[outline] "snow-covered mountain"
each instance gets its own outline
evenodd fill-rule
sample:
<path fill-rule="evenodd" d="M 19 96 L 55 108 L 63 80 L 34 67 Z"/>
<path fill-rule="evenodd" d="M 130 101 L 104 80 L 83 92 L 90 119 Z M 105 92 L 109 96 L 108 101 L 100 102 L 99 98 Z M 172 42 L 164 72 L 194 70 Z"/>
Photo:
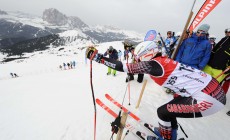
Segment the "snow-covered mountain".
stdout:
<path fill-rule="evenodd" d="M 50 47 L 62 46 L 69 45 L 75 45 L 81 42 L 81 44 L 109 42 L 112 41 L 122 41 L 126 39 L 137 41 L 141 41 L 143 38 L 143 34 L 137 33 L 138 32 L 124 30 L 110 26 L 101 26 L 103 25 L 93 27 L 86 24 L 80 18 L 76 17 L 69 17 L 55 9 L 51 8 L 44 11 L 42 17 L 20 12 L 11 11 L 7 12 L 3 11 L 0 12 L 0 51 L 9 56 L 14 55 L 22 55 L 27 52 L 33 52 L 39 50 L 44 50 Z"/>

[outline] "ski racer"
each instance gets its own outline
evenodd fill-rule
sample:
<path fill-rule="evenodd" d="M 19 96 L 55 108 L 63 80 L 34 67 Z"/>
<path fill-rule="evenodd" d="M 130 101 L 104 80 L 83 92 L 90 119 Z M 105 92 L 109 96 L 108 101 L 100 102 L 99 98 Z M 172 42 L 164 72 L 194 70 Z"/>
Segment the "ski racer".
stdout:
<path fill-rule="evenodd" d="M 139 58 L 142 62 L 134 63 L 128 63 L 128 64 L 105 57 L 97 51 L 94 47 L 90 47 L 86 50 L 86 54 L 87 58 L 93 60 L 97 62 L 105 65 L 121 72 L 131 73 L 136 74 L 149 74 L 152 80 L 153 80 L 158 84 L 166 88 L 169 88 L 175 91 L 174 95 L 174 99 L 165 104 L 161 106 L 157 109 L 159 127 L 154 128 L 155 133 L 159 136 L 159 140 L 177 140 L 177 131 L 178 127 L 177 122 L 177 118 L 196 118 L 208 116 L 213 114 L 219 111 L 223 108 L 226 103 L 226 96 L 218 81 L 202 71 L 180 63 L 166 57 L 159 56 L 158 50 L 156 44 L 152 41 L 145 41 L 137 45 L 140 47 L 136 51 L 135 57 Z M 155 140 L 156 138 L 148 135 L 148 140 Z"/>

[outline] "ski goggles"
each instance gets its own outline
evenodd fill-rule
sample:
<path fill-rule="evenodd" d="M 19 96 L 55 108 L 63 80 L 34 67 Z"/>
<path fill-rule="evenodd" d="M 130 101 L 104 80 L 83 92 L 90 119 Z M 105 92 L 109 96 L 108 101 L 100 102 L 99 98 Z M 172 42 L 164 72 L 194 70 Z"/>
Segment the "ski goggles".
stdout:
<path fill-rule="evenodd" d="M 209 40 L 216 40 L 216 38 L 210 37 Z"/>
<path fill-rule="evenodd" d="M 206 34 L 206 32 L 204 31 L 203 31 L 200 30 L 195 33 L 199 34 Z"/>

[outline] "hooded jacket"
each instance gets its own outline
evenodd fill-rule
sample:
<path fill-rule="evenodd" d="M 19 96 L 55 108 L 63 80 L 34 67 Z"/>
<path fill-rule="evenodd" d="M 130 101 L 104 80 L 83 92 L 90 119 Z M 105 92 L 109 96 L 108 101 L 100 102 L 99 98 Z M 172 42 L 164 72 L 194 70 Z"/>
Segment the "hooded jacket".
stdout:
<path fill-rule="evenodd" d="M 213 48 L 212 52 L 211 57 L 208 63 L 212 68 L 219 69 L 224 71 L 229 65 L 230 67 L 230 37 L 228 36 L 223 38 L 216 44 L 217 45 Z M 229 74 L 230 72 L 230 71 L 228 72 Z"/>
<path fill-rule="evenodd" d="M 199 37 L 194 33 L 191 37 L 183 41 L 183 42 L 179 49 L 178 53 L 176 57 L 176 61 L 193 67 L 201 70 L 205 67 L 208 62 L 210 58 L 211 52 L 212 47 L 206 36 L 201 36 Z"/>
<path fill-rule="evenodd" d="M 112 49 L 110 54 L 109 52 L 108 54 L 107 50 L 104 54 L 104 56 L 105 56 L 109 55 L 109 59 L 110 58 L 117 60 L 118 58 L 118 53 L 116 49 Z"/>

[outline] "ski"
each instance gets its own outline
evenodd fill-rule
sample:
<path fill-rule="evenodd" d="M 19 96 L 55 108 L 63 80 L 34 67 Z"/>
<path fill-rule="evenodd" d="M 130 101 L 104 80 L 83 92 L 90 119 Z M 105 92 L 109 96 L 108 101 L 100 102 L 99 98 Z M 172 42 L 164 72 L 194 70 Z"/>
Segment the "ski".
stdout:
<path fill-rule="evenodd" d="M 128 123 L 125 125 L 126 129 L 127 129 L 136 136 L 137 136 L 138 139 L 143 140 L 147 140 L 147 135 L 145 133 L 138 130 L 132 125 L 133 124 Z M 119 115 L 117 114 L 107 106 L 99 99 L 96 99 L 96 103 L 101 107 L 108 113 L 115 118 Z"/>
<path fill-rule="evenodd" d="M 150 132 L 155 136 L 158 138 L 158 137 L 155 133 L 152 128 L 153 128 L 153 125 L 147 123 L 143 121 L 137 116 L 131 112 L 119 103 L 108 94 L 105 94 L 105 97 L 110 101 L 117 106 L 117 107 L 122 108 L 123 111 L 126 112 L 135 120 L 142 126 Z"/>

